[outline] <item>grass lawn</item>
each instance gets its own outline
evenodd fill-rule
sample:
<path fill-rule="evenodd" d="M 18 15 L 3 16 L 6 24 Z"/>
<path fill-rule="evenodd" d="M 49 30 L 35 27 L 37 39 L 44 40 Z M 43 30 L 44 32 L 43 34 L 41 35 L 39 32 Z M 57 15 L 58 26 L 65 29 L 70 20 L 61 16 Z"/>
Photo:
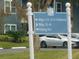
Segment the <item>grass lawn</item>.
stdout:
<path fill-rule="evenodd" d="M 7 42 L 0 42 L 0 47 L 6 48 L 17 47 L 22 47 L 20 46 L 28 47 L 28 42 L 23 43 L 19 43 Z"/>
<path fill-rule="evenodd" d="M 54 50 L 50 51 L 40 51 L 35 53 L 35 59 L 68 59 L 67 56 L 68 58 L 67 54 L 67 51 L 65 50 L 66 51 L 62 50 L 64 51 L 60 50 Z M 27 51 L 23 51 L 25 52 L 12 53 L 4 54 L 0 54 L 0 59 L 29 59 L 29 52 Z M 77 50 L 73 50 L 73 59 L 79 59 L 79 51 L 78 53 L 79 49 Z"/>
<path fill-rule="evenodd" d="M 0 55 L 0 59 L 28 59 L 29 54 L 27 53 L 29 52 L 24 52 L 26 51 L 23 52 L 13 53 L 1 54 Z"/>

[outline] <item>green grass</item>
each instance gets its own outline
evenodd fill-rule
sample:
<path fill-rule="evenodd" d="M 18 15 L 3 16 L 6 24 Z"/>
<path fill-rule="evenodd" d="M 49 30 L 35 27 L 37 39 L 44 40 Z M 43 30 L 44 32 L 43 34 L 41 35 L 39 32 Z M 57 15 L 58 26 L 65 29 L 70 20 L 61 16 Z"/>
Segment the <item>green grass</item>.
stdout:
<path fill-rule="evenodd" d="M 62 51 L 55 50 L 51 51 L 42 51 L 40 52 L 39 50 L 39 52 L 35 54 L 36 58 L 37 59 L 61 59 L 65 58 L 63 59 L 67 58 L 67 51 Z"/>
<path fill-rule="evenodd" d="M 28 47 L 28 42 L 21 43 L 17 43 L 9 42 L 0 42 L 0 47 L 7 48 L 15 47 L 19 47 L 23 46 Z"/>
<path fill-rule="evenodd" d="M 68 56 L 67 51 L 66 49 L 65 51 L 59 50 L 54 50 L 52 51 L 40 51 L 35 53 L 35 59 L 68 59 L 67 56 L 68 58 L 67 54 Z M 1 54 L 0 55 L 0 59 L 29 59 L 29 52 L 28 51 L 24 51 L 24 52 L 13 53 Z M 78 53 L 79 49 L 77 50 L 73 50 L 73 59 L 79 59 L 79 55 L 78 57 L 79 53 L 79 51 Z"/>
<path fill-rule="evenodd" d="M 23 52 L 13 53 L 1 54 L 0 55 L 0 59 L 28 59 L 29 57 L 29 56 L 28 52 L 24 52 L 26 51 Z"/>
<path fill-rule="evenodd" d="M 29 45 L 29 41 L 28 43 L 29 39 L 27 35 L 26 37 L 21 37 L 21 40 L 25 40 L 25 42 L 18 43 L 10 42 L 3 40 L 5 41 L 0 41 L 0 48 L 5 48 L 18 47 L 28 47 Z M 2 36 L 1 35 L 1 37 L 2 37 Z M 5 36 L 4 35 L 4 37 L 5 37 Z"/>
<path fill-rule="evenodd" d="M 68 59 L 68 51 L 66 50 L 54 50 L 50 51 L 40 51 L 35 53 L 35 55 L 36 59 Z M 76 50 L 75 48 L 73 51 L 73 59 L 79 59 L 79 55 L 78 57 L 79 53 L 79 49 Z"/>

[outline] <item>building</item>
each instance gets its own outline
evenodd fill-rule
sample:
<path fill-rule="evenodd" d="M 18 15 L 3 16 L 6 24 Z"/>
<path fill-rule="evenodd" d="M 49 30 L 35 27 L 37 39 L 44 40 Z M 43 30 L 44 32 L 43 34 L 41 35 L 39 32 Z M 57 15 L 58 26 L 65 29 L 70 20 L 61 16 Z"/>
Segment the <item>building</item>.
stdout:
<path fill-rule="evenodd" d="M 21 11 L 25 11 L 27 0 L 0 0 L 0 13 L 3 12 L 3 13 L 0 17 L 1 22 L 0 23 L 0 33 L 2 34 L 7 32 L 8 31 L 22 31 L 23 29 L 23 31 L 27 29 L 27 27 L 25 28 L 23 28 L 24 24 L 26 27 L 27 20 L 25 18 L 21 17 L 23 15 L 20 13 L 24 13 Z M 26 16 L 26 15 L 25 14 L 25 16 Z M 2 22 L 2 20 L 3 20 L 3 21 Z"/>
<path fill-rule="evenodd" d="M 71 0 L 72 8 L 72 19 L 73 22 L 72 25 L 73 23 L 72 27 L 73 25 L 72 31 L 76 33 L 79 33 L 79 0 Z"/>

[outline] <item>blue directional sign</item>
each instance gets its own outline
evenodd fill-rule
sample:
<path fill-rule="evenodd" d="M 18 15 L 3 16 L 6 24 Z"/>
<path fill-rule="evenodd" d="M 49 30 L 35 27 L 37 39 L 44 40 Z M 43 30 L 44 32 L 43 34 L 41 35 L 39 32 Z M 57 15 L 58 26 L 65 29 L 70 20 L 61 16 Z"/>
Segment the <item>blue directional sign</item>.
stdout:
<path fill-rule="evenodd" d="M 56 33 L 54 34 L 59 33 L 67 33 L 67 16 L 66 12 L 61 12 L 57 13 L 59 12 L 55 13 L 54 14 L 54 15 L 49 16 L 47 12 L 36 12 L 32 15 L 34 15 L 34 31 L 35 33 L 40 35 L 41 34 L 51 34 Z"/>

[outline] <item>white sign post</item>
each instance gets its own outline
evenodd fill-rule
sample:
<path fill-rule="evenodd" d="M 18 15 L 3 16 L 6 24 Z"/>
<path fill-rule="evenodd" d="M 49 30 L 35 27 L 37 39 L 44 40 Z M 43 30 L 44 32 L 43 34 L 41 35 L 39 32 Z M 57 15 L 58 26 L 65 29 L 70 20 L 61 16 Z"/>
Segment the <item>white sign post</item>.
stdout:
<path fill-rule="evenodd" d="M 31 9 L 32 5 L 29 1 L 27 4 L 28 9 L 27 7 L 27 13 L 28 11 L 27 15 L 28 13 L 28 21 L 29 33 L 29 42 L 30 54 L 30 59 L 34 59 L 34 52 L 33 39 L 33 30 L 32 17 L 33 13 L 32 15 L 32 7 Z M 66 3 L 67 18 L 68 22 L 67 25 L 68 23 L 67 27 L 68 25 L 68 59 L 72 59 L 72 50 L 71 37 L 71 16 L 70 5 L 71 7 L 70 3 Z"/>
<path fill-rule="evenodd" d="M 72 49 L 71 36 L 71 12 L 70 5 L 71 7 L 70 3 L 66 3 L 66 10 L 67 14 L 68 26 L 68 59 L 72 59 Z"/>
<path fill-rule="evenodd" d="M 29 35 L 29 43 L 30 55 L 30 59 L 34 59 L 34 52 L 33 39 L 33 30 L 32 17 L 33 14 L 32 13 L 32 9 L 31 6 L 32 8 L 32 3 L 28 2 L 27 5 L 28 8 L 27 9 L 28 21 L 29 33 L 28 31 Z"/>

